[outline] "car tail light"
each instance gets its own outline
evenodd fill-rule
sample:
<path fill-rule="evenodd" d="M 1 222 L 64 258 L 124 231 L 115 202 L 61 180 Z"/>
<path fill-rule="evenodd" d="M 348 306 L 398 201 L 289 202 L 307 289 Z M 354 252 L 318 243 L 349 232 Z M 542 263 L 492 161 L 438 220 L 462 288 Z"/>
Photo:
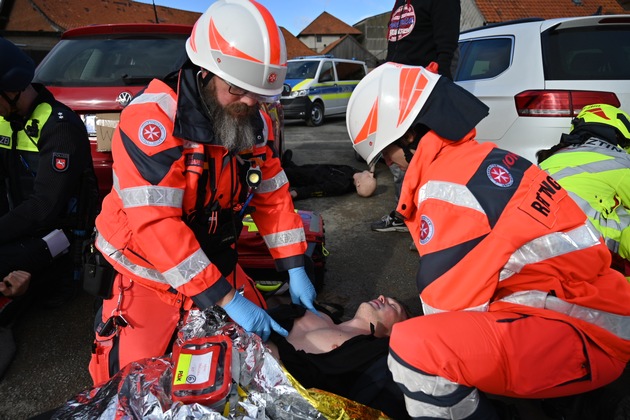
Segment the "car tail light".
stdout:
<path fill-rule="evenodd" d="M 519 93 L 515 97 L 516 108 L 519 116 L 526 117 L 576 117 L 584 106 L 597 103 L 602 103 L 611 105 L 616 107 L 620 107 L 620 102 L 616 95 L 612 92 L 590 91 L 541 90 L 530 90 Z"/>

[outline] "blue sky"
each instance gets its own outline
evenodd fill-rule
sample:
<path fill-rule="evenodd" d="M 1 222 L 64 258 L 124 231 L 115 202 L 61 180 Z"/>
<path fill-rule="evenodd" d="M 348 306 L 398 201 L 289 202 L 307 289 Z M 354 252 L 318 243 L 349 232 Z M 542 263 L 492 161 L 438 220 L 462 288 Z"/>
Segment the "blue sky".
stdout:
<path fill-rule="evenodd" d="M 353 25 L 365 18 L 378 14 L 391 11 L 395 0 L 257 0 L 271 11 L 278 25 L 285 28 L 295 36 L 300 32 L 318 16 L 325 11 L 348 24 Z M 154 0 L 156 5 L 199 12 L 203 12 L 215 1 L 211 0 Z M 136 0 L 145 3 L 152 4 L 152 0 Z"/>

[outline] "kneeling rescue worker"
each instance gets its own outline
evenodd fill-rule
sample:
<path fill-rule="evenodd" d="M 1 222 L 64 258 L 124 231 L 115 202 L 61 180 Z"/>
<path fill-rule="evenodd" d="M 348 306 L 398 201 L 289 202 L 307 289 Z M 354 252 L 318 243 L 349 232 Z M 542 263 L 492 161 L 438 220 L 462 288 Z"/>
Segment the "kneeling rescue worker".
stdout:
<path fill-rule="evenodd" d="M 524 158 L 488 143 L 474 140 L 476 124 L 487 115 L 487 107 L 462 88 L 426 68 L 387 63 L 372 71 L 355 89 L 348 106 L 347 127 L 355 149 L 370 164 L 389 146 L 413 149 L 397 209 L 404 218 L 421 257 L 417 280 L 424 315 L 393 325 L 388 364 L 394 378 L 404 392 L 407 411 L 413 419 L 494 419 L 498 416 L 483 393 L 521 398 L 551 398 L 581 393 L 606 385 L 620 376 L 630 358 L 630 285 L 622 275 L 610 268 L 611 256 L 599 233 L 587 222 L 586 215 L 551 176 Z"/>
<path fill-rule="evenodd" d="M 286 49 L 282 35 L 269 11 L 253 0 L 218 0 L 198 20 L 186 44 L 187 59 L 172 86 L 161 80 L 153 80 L 123 111 L 112 142 L 114 186 L 104 201 L 97 223 L 96 246 L 117 271 L 111 298 L 104 300 L 89 370 L 96 385 L 103 382 L 131 361 L 168 354 L 178 325 L 193 306 L 203 309 L 219 304 L 237 324 L 266 340 L 272 330 L 284 335 L 288 333 L 266 314 L 264 300 L 237 263 L 236 241 L 241 230 L 243 215 L 250 212 L 280 270 L 289 270 L 291 300 L 314 311 L 315 290 L 304 269 L 305 236 L 301 219 L 294 209 L 280 161 L 271 120 L 263 102 L 274 102 L 281 92 L 286 72 Z"/>
<path fill-rule="evenodd" d="M 539 166 L 552 176 L 558 183 L 564 187 L 587 215 L 591 223 L 602 235 L 613 256 L 613 267 L 630 277 L 630 156 L 627 151 L 630 146 L 630 115 L 618 108 L 607 104 L 593 104 L 584 107 L 578 115 L 572 120 L 570 133 L 561 135 L 560 142 L 549 149 L 540 150 L 536 154 Z"/>

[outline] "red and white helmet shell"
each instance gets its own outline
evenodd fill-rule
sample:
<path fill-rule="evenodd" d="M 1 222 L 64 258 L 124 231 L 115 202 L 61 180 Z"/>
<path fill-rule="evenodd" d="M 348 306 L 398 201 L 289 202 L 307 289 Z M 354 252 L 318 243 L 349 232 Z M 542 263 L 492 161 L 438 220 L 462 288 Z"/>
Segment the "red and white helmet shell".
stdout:
<path fill-rule="evenodd" d="M 187 55 L 194 64 L 206 69 L 230 83 L 254 93 L 265 96 L 275 96 L 281 94 L 286 74 L 287 53 L 284 38 L 272 15 L 265 7 L 253 0 L 218 0 L 211 5 L 196 22 L 186 44 Z"/>
<path fill-rule="evenodd" d="M 371 71 L 366 77 L 361 80 L 353 92 L 349 101 L 346 117 L 347 129 L 355 150 L 371 165 L 385 147 L 402 137 L 411 126 L 423 107 L 441 75 L 418 66 L 411 66 L 388 62 Z"/>

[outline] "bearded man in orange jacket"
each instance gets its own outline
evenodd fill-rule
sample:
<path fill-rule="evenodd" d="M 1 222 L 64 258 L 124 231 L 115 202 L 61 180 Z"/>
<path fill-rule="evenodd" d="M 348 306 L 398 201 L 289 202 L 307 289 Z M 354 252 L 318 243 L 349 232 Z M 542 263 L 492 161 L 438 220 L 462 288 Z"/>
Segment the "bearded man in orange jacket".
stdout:
<path fill-rule="evenodd" d="M 111 298 L 104 301 L 99 317 L 90 371 L 95 384 L 102 383 L 131 361 L 168 354 L 178 325 L 193 306 L 204 309 L 217 304 L 239 325 L 266 340 L 272 330 L 286 336 L 287 332 L 267 315 L 265 302 L 238 264 L 236 244 L 244 214 L 251 213 L 279 269 L 288 271 L 292 301 L 314 311 L 315 290 L 304 269 L 305 236 L 301 219 L 294 209 L 275 143 L 272 122 L 263 103 L 276 101 L 281 92 L 286 72 L 286 49 L 281 32 L 268 10 L 254 0 L 218 0 L 197 21 L 186 44 L 187 58 L 171 87 L 168 80 L 153 80 L 123 111 L 112 141 L 114 183 L 112 191 L 104 200 L 101 213 L 96 222 L 97 231 L 96 246 L 117 271 Z"/>
<path fill-rule="evenodd" d="M 425 315 L 396 324 L 391 336 L 388 366 L 405 395 L 406 409 L 412 418 L 435 419 L 494 419 L 496 415 L 483 393 L 522 398 L 549 398 L 581 393 L 606 385 L 621 375 L 630 357 L 630 285 L 621 274 L 610 268 L 611 257 L 600 235 L 588 225 L 586 215 L 554 179 L 524 158 L 491 144 L 474 141 L 476 124 L 487 115 L 487 107 L 468 92 L 428 68 L 386 63 L 368 74 L 355 89 L 348 106 L 347 127 L 355 149 L 369 164 L 382 155 L 404 157 L 409 164 L 397 210 L 408 226 L 421 258 L 416 281 Z"/>

